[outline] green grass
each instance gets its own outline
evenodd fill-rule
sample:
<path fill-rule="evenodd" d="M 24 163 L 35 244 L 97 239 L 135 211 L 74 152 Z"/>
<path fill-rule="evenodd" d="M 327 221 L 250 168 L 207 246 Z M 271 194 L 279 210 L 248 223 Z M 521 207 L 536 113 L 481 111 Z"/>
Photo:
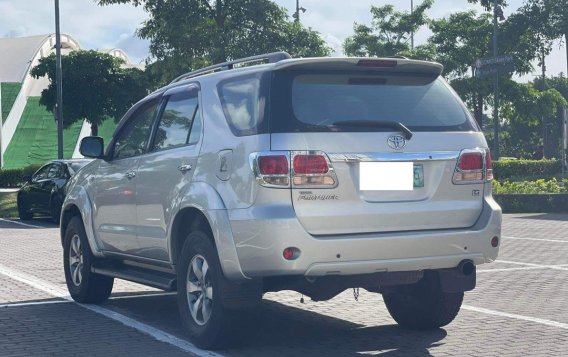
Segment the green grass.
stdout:
<path fill-rule="evenodd" d="M 2 120 L 5 121 L 20 91 L 22 84 L 20 83 L 0 83 L 1 99 L 1 105 L 2 109 L 1 116 Z"/>
<path fill-rule="evenodd" d="M 8 193 L 4 192 L 0 192 L 0 218 L 14 218 L 18 216 L 17 205 L 17 201 L 16 192 L 12 192 Z"/>
<path fill-rule="evenodd" d="M 52 114 L 39 104 L 40 97 L 29 97 L 28 101 L 14 135 L 4 155 L 4 169 L 25 167 L 31 165 L 42 164 L 46 162 L 57 158 L 57 127 Z M 79 134 L 83 122 L 78 122 L 64 130 L 64 158 L 69 158 L 72 156 Z"/>

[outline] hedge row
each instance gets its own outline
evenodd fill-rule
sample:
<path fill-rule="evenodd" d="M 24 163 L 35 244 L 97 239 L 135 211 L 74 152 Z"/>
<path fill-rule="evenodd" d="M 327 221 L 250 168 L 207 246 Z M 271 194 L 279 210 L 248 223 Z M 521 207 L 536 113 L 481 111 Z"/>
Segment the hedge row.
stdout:
<path fill-rule="evenodd" d="M 549 179 L 559 175 L 562 171 L 562 164 L 560 160 L 552 159 L 548 160 L 502 160 L 493 162 L 493 167 L 495 179 L 500 180 L 533 179 Z"/>
<path fill-rule="evenodd" d="M 504 213 L 563 213 L 568 212 L 568 194 L 498 194 L 493 196 L 501 207 Z"/>
<path fill-rule="evenodd" d="M 0 188 L 13 188 L 20 187 L 23 183 L 23 177 L 27 175 L 31 175 L 38 170 L 41 165 L 32 165 L 25 168 L 19 169 L 12 169 L 0 170 Z"/>
<path fill-rule="evenodd" d="M 533 181 L 512 182 L 508 181 L 500 182 L 496 180 L 493 181 L 493 194 L 551 194 L 568 193 L 568 179 L 564 179 L 563 181 L 559 181 L 554 178 L 547 181 L 548 180 L 541 179 Z"/>

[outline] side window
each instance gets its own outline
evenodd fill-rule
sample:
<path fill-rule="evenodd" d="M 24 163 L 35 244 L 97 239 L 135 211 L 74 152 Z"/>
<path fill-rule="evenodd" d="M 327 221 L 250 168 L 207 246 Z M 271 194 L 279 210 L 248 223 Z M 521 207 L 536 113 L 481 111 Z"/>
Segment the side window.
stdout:
<path fill-rule="evenodd" d="M 47 173 L 47 178 L 51 179 L 58 178 L 62 177 L 63 173 L 62 172 L 62 166 L 59 164 L 51 164 Z"/>
<path fill-rule="evenodd" d="M 113 159 L 119 159 L 137 156 L 143 154 L 150 136 L 152 122 L 156 114 L 158 104 L 158 100 L 154 100 L 140 107 L 130 118 L 118 134 L 113 149 Z"/>
<path fill-rule="evenodd" d="M 172 95 L 168 98 L 161 116 L 158 128 L 157 128 L 152 148 L 152 151 L 162 150 L 185 145 L 191 140 L 190 132 L 193 132 L 192 125 L 198 111 L 198 103 L 197 90 L 178 93 Z"/>
<path fill-rule="evenodd" d="M 253 135 L 263 132 L 268 127 L 264 120 L 264 115 L 266 99 L 262 76 L 248 76 L 237 78 L 224 81 L 219 84 L 218 89 L 225 116 L 233 133 L 238 136 Z"/>
<path fill-rule="evenodd" d="M 35 182 L 46 179 L 49 170 L 52 165 L 46 165 L 36 172 L 32 177 L 32 181 Z"/>

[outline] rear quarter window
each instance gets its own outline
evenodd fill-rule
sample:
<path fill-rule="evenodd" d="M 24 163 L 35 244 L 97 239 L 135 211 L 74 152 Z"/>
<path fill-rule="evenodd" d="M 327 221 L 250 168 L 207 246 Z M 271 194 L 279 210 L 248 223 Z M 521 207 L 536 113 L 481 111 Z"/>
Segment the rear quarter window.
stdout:
<path fill-rule="evenodd" d="M 253 135 L 268 132 L 268 126 L 265 110 L 266 108 L 266 75 L 260 74 L 254 74 L 237 77 L 221 81 L 218 86 L 218 92 L 226 119 L 234 135 L 239 136 Z"/>

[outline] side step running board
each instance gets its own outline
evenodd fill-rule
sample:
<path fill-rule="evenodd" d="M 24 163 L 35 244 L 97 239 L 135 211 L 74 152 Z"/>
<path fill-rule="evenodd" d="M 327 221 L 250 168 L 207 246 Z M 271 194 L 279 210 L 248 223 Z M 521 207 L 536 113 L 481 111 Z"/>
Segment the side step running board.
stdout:
<path fill-rule="evenodd" d="M 177 288 L 175 275 L 153 270 L 145 269 L 122 264 L 113 266 L 100 264 L 96 266 L 96 264 L 91 267 L 91 271 L 98 274 L 117 278 L 149 286 L 167 291 L 175 291 Z"/>

